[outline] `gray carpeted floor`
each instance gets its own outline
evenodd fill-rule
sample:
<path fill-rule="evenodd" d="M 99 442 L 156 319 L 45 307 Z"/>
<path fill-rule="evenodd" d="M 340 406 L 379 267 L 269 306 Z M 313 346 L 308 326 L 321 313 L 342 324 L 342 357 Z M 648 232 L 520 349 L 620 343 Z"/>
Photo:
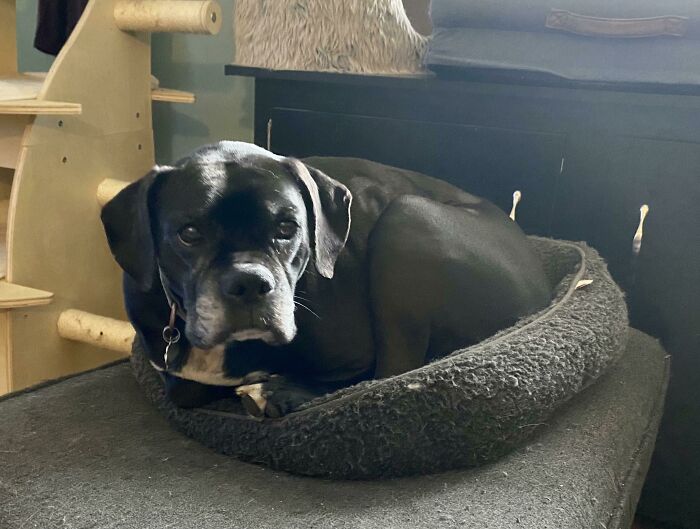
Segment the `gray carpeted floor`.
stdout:
<path fill-rule="evenodd" d="M 565 407 L 531 444 L 495 464 L 476 469 L 424 477 L 378 482 L 333 482 L 293 476 L 246 464 L 214 453 L 170 429 L 141 394 L 126 364 L 117 365 L 0 401 L 0 529 L 40 528 L 245 529 L 440 527 L 575 529 L 628 527 L 652 448 L 666 383 L 668 367 L 665 353 L 653 339 L 634 331 L 626 355 L 611 372 Z"/>

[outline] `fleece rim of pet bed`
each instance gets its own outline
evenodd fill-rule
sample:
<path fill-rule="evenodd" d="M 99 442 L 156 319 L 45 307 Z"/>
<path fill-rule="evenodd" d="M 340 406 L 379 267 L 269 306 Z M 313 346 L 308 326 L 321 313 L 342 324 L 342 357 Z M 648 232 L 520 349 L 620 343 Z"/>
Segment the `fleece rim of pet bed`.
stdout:
<path fill-rule="evenodd" d="M 297 411 L 282 418 L 261 420 L 248 417 L 235 399 L 208 408 L 190 410 L 178 408 L 165 399 L 160 375 L 151 367 L 137 339 L 132 360 L 135 375 L 147 395 L 177 429 L 217 451 L 298 474 L 347 479 L 378 478 L 427 473 L 482 464 L 507 453 L 530 438 L 555 410 L 598 378 L 621 354 L 627 342 L 628 322 L 624 296 L 610 276 L 603 259 L 587 244 L 532 237 L 532 242 L 541 257 L 554 294 L 549 306 L 474 346 L 462 349 L 413 371 L 387 379 L 367 381 L 310 402 Z"/>

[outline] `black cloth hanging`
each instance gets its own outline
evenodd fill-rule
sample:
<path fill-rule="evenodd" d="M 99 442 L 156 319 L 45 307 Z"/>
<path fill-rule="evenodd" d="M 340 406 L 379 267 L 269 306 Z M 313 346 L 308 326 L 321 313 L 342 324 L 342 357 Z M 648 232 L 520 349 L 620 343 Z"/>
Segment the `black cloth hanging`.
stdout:
<path fill-rule="evenodd" d="M 89 0 L 38 0 L 38 16 L 34 44 L 35 48 L 50 55 L 57 55 L 69 37 L 73 29 L 79 20 Z"/>

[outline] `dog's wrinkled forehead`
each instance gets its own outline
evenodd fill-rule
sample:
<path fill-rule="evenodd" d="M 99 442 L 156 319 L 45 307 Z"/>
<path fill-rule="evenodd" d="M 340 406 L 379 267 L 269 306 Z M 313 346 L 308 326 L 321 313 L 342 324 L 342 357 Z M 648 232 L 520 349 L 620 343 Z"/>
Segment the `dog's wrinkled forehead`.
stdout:
<path fill-rule="evenodd" d="M 203 147 L 175 164 L 173 177 L 167 179 L 163 198 L 169 205 L 180 209 L 209 208 L 235 193 L 251 193 L 257 197 L 267 194 L 279 193 L 284 189 L 288 189 L 293 180 L 281 162 L 285 159 L 254 145 L 240 142 L 223 141 L 216 144 Z"/>
<path fill-rule="evenodd" d="M 193 152 L 186 158 L 180 162 L 192 161 L 199 164 L 216 163 L 236 163 L 243 164 L 248 163 L 252 160 L 268 159 L 268 160 L 280 162 L 284 158 L 269 151 L 250 143 L 231 141 L 220 141 L 220 142 L 204 146 Z"/>
<path fill-rule="evenodd" d="M 332 278 L 335 263 L 345 245 L 350 229 L 352 196 L 347 187 L 322 172 L 294 158 L 281 157 L 254 145 L 240 142 L 224 141 L 203 147 L 170 166 L 156 166 L 142 178 L 123 189 L 102 210 L 101 217 L 112 253 L 125 271 L 144 290 L 151 290 L 155 273 L 156 252 L 155 241 L 174 240 L 184 230 L 207 231 L 213 241 L 218 236 L 242 233 L 250 227 L 260 241 L 264 232 L 269 243 L 271 231 L 283 224 L 293 223 L 302 228 L 298 233 L 307 234 L 316 269 L 324 278 Z"/>

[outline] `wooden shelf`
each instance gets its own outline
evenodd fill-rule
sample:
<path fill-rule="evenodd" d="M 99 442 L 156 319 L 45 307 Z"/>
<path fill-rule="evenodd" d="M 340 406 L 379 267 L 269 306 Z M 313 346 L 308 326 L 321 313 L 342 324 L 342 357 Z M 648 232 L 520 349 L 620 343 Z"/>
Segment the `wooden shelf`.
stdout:
<path fill-rule="evenodd" d="M 42 114 L 61 115 L 79 114 L 83 111 L 81 105 L 76 103 L 43 100 L 37 99 L 45 79 L 46 73 L 25 73 L 7 77 L 0 77 L 0 114 L 11 115 L 38 115 Z"/>
<path fill-rule="evenodd" d="M 0 115 L 71 115 L 82 114 L 82 105 L 78 103 L 51 101 L 37 99 L 46 77 L 46 73 L 26 73 L 8 77 L 0 77 Z M 155 87 L 150 94 L 153 101 L 188 104 L 194 103 L 196 99 L 193 93 L 184 91 Z"/>
<path fill-rule="evenodd" d="M 194 93 L 164 88 L 154 88 L 151 94 L 152 101 L 190 104 L 194 103 L 196 99 Z"/>
<path fill-rule="evenodd" d="M 13 115 L 72 115 L 81 114 L 82 110 L 82 105 L 74 103 L 37 100 L 19 100 L 7 102 L 0 101 L 0 114 Z"/>
<path fill-rule="evenodd" d="M 0 309 L 9 309 L 36 306 L 45 305 L 51 303 L 53 297 L 53 293 L 41 290 L 9 283 L 3 279 L 0 283 Z"/>

